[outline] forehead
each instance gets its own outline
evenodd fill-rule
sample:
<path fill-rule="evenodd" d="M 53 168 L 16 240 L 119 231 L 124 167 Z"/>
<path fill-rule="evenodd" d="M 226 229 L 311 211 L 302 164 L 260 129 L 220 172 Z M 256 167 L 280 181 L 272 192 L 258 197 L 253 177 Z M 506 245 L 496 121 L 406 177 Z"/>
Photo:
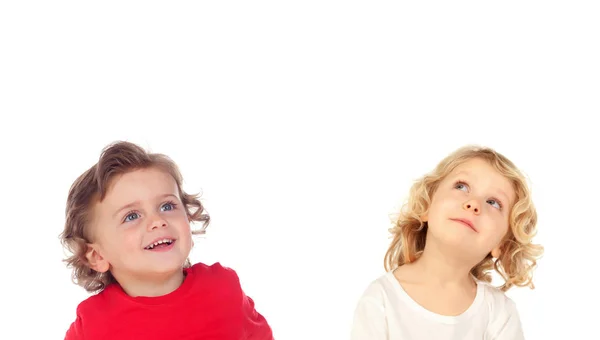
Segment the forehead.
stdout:
<path fill-rule="evenodd" d="M 106 195 L 103 201 L 109 204 L 127 204 L 137 200 L 142 200 L 154 197 L 163 194 L 178 194 L 178 189 L 177 184 L 172 176 L 166 172 L 155 168 L 148 168 L 134 170 L 115 177 L 111 181 L 110 185 L 108 186 Z"/>
<path fill-rule="evenodd" d="M 170 194 L 179 198 L 179 192 L 177 184 L 174 178 L 166 172 L 155 168 L 149 168 L 130 171 L 113 177 L 107 187 L 106 195 L 102 201 L 97 201 L 93 208 L 94 221 L 98 221 L 113 218 L 116 212 L 124 206 L 142 204 L 149 201 L 153 202 L 158 198 L 165 195 Z"/>
<path fill-rule="evenodd" d="M 497 170 L 488 161 L 478 158 L 473 158 L 459 165 L 448 174 L 447 179 L 455 179 L 455 177 L 465 176 L 471 180 L 476 181 L 479 185 L 496 191 L 502 194 L 512 202 L 514 202 L 515 194 L 512 181 Z"/>

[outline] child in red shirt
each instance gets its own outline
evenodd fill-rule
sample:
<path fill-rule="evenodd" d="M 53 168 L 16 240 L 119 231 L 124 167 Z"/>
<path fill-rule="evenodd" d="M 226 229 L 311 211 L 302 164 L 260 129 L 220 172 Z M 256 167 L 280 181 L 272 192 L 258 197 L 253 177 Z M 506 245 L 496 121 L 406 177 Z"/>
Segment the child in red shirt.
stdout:
<path fill-rule="evenodd" d="M 217 263 L 210 266 L 200 263 L 191 266 L 188 257 L 193 244 L 192 234 L 203 234 L 210 220 L 197 196 L 182 191 L 182 177 L 176 164 L 165 155 L 149 153 L 133 143 L 119 142 L 104 149 L 98 163 L 81 175 L 73 184 L 68 195 L 65 227 L 61 237 L 62 244 L 73 254 L 65 261 L 73 270 L 73 280 L 91 293 L 97 293 L 79 304 L 76 317 L 66 333 L 65 340 L 174 339 L 273 340 L 272 330 L 264 317 L 255 310 L 253 300 L 244 294 L 235 271 Z M 192 230 L 189 222 L 202 222 L 201 230 Z"/>

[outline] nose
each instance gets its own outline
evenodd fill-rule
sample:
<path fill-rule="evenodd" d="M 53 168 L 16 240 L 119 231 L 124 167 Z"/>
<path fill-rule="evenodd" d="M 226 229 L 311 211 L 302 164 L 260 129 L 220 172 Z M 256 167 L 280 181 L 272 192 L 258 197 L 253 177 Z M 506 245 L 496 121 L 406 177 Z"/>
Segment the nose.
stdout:
<path fill-rule="evenodd" d="M 480 208 L 479 203 L 475 200 L 471 200 L 466 202 L 463 204 L 463 209 L 470 211 L 477 215 L 480 213 Z"/>
<path fill-rule="evenodd" d="M 148 227 L 149 230 L 155 230 L 153 229 L 163 228 L 167 227 L 167 223 L 166 220 L 159 215 L 154 215 L 156 216 L 153 216 L 150 223 Z"/>

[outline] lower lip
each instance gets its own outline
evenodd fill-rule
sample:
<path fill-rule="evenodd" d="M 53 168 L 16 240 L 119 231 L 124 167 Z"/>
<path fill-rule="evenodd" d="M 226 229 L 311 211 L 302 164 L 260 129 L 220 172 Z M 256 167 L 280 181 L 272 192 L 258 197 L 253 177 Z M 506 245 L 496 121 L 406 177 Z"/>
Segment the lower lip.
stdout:
<path fill-rule="evenodd" d="M 472 226 L 465 222 L 460 220 L 452 220 L 454 221 L 462 224 L 466 226 L 470 229 L 474 231 L 476 231 Z"/>
<path fill-rule="evenodd" d="M 176 241 L 173 241 L 172 243 L 166 246 L 161 246 L 155 247 L 151 249 L 147 249 L 148 251 L 155 252 L 166 252 L 172 249 L 173 248 Z"/>

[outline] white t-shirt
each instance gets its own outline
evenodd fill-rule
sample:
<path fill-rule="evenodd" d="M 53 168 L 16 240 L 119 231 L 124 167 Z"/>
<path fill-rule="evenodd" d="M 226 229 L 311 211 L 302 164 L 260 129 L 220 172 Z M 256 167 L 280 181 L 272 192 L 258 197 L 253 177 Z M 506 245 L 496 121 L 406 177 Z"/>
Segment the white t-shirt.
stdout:
<path fill-rule="evenodd" d="M 500 290 L 484 282 L 477 282 L 477 292 L 473 303 L 465 312 L 457 316 L 446 316 L 434 313 L 421 306 L 408 295 L 394 276 L 393 271 L 389 271 L 369 285 L 359 301 L 355 311 L 351 334 L 351 340 L 418 340 L 422 339 L 433 340 L 524 340 L 520 319 L 515 303 Z"/>

